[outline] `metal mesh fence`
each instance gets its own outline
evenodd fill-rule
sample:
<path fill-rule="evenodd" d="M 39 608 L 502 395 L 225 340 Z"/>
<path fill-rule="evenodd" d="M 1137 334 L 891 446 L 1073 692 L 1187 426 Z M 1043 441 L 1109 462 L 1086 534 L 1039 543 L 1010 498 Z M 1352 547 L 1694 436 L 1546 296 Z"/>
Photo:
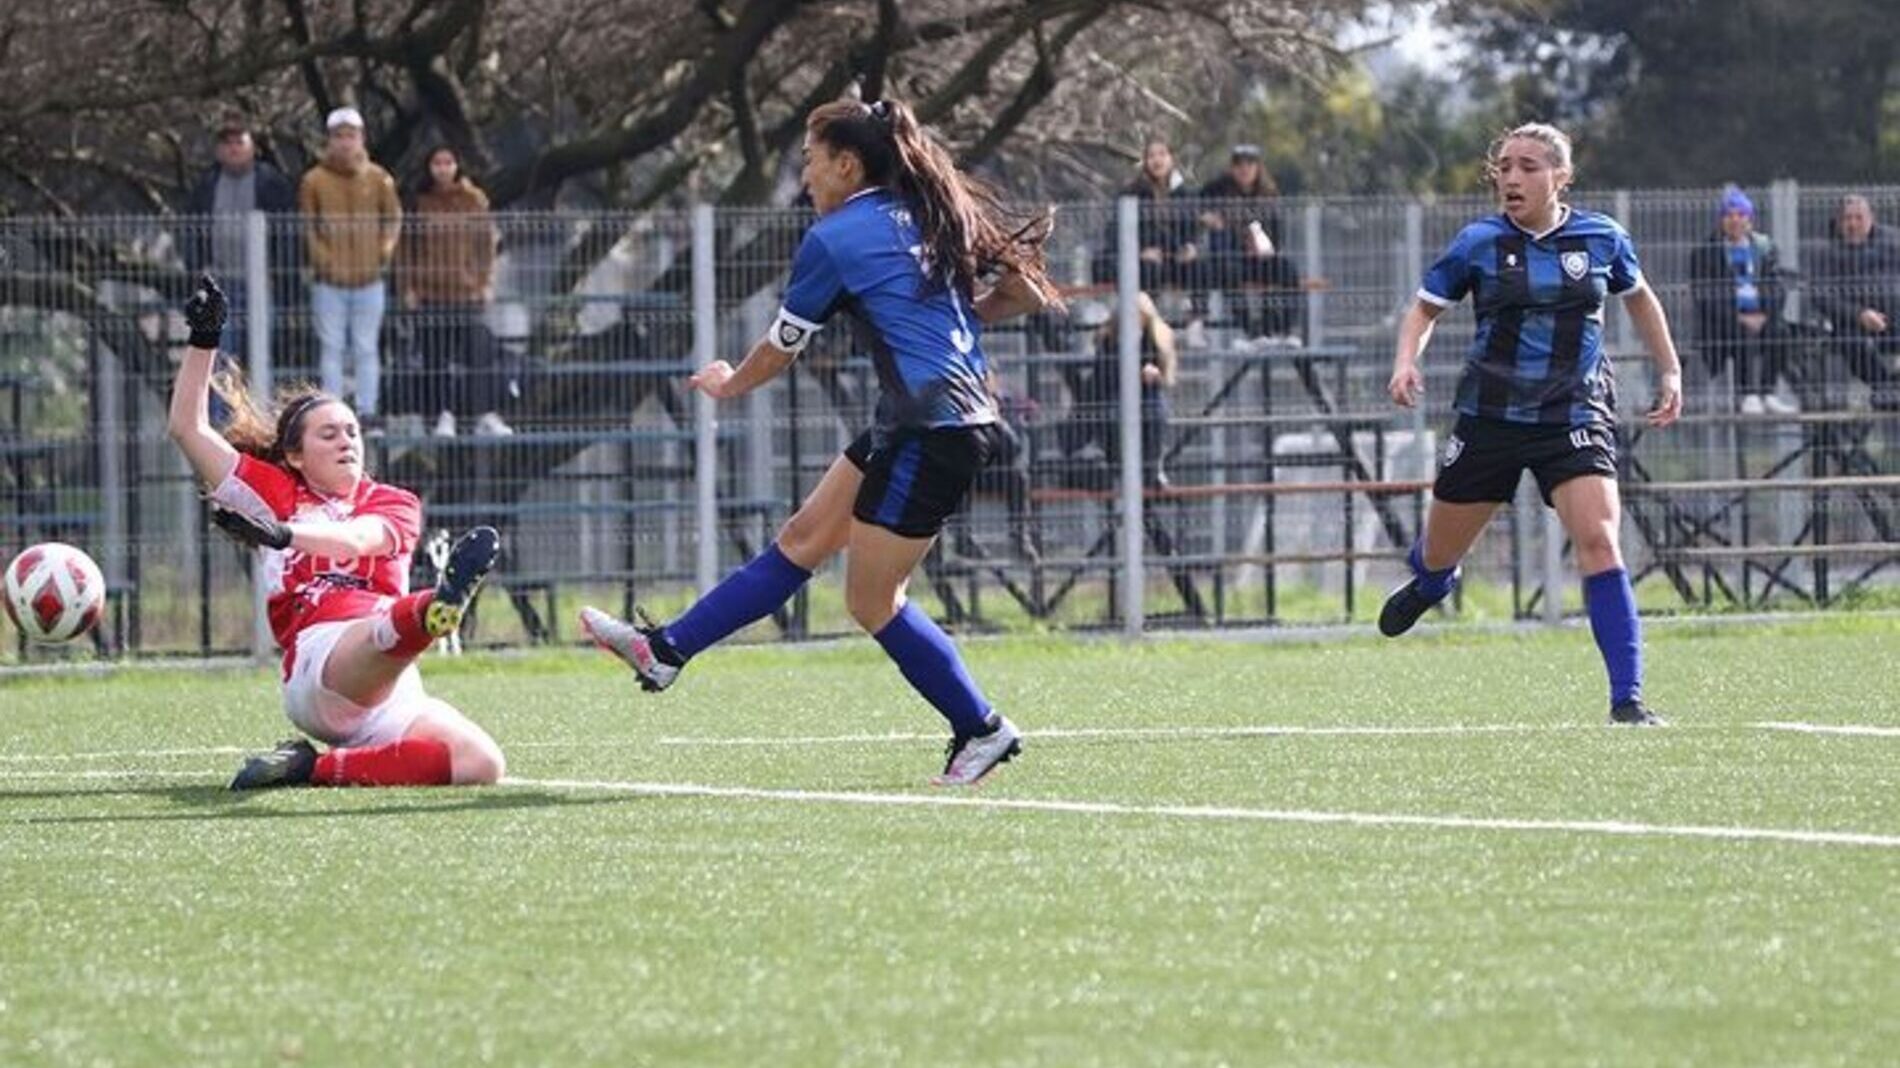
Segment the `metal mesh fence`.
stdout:
<path fill-rule="evenodd" d="M 481 644 L 572 640 L 579 603 L 671 614 L 709 581 L 758 552 L 873 416 L 877 371 L 848 328 L 825 329 L 779 382 L 716 410 L 689 394 L 684 377 L 707 355 L 737 361 L 770 322 L 808 211 L 705 208 L 698 212 L 412 215 L 400 227 L 279 217 L 0 220 L 0 551 L 57 539 L 86 547 L 109 577 L 108 651 L 153 655 L 253 651 L 258 645 L 247 559 L 207 529 L 198 494 L 165 431 L 165 406 L 184 332 L 178 310 L 200 267 L 220 274 L 236 312 L 222 348 L 258 392 L 308 379 L 352 397 L 366 426 L 371 475 L 418 491 L 432 531 L 492 522 L 504 531 L 508 555 L 470 635 Z M 1396 410 L 1385 397 L 1394 328 L 1429 263 L 1466 222 L 1493 209 L 1485 199 L 1291 198 L 1141 206 L 1132 278 L 1146 296 L 1123 318 L 1116 203 L 1062 204 L 1048 255 L 1069 307 L 986 328 L 982 340 L 1009 435 L 911 588 L 938 618 L 967 627 L 1124 627 L 1134 623 L 1213 625 L 1365 618 L 1415 536 L 1473 321 L 1467 305 L 1442 317 L 1426 360 L 1427 404 L 1419 413 Z M 1652 380 L 1639 340 L 1618 308 L 1605 324 L 1622 400 L 1626 554 L 1649 609 L 1832 603 L 1889 588 L 1897 558 L 1895 337 L 1847 305 L 1900 299 L 1900 251 L 1840 231 L 1841 189 L 1781 185 L 1755 192 L 1755 230 L 1773 237 L 1780 267 L 1761 276 L 1768 323 L 1759 339 L 1728 337 L 1737 314 L 1719 227 L 1716 191 L 1582 192 L 1577 205 L 1614 214 L 1630 230 L 1684 354 L 1689 414 L 1666 433 L 1640 427 Z M 1476 551 L 1468 574 L 1488 576 L 1498 613 L 1544 612 L 1547 524 L 1529 489 Z M 814 582 L 761 630 L 800 637 L 849 629 L 836 577 Z M 1121 407 L 1124 332 L 1137 355 L 1139 403 Z M 1900 188 L 1864 191 L 1875 219 L 1900 214 Z M 1143 488 L 1138 517 L 1122 489 L 1126 463 Z M 8 659 L 63 655 L 9 643 Z M 695 290 L 695 251 L 712 269 Z"/>

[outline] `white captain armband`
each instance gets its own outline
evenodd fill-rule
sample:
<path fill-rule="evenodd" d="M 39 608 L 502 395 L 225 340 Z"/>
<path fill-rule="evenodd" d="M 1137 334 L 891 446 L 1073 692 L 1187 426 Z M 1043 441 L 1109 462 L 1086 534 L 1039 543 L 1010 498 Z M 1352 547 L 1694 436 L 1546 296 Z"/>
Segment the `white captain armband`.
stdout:
<path fill-rule="evenodd" d="M 803 351 L 820 328 L 820 324 L 814 323 L 797 316 L 782 308 L 765 336 L 768 342 L 779 349 L 795 356 Z"/>

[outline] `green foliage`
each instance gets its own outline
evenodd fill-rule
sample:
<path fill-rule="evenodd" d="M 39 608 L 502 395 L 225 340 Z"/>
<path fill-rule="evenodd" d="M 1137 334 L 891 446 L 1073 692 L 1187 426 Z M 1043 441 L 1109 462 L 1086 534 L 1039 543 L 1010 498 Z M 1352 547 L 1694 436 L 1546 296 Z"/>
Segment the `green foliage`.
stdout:
<path fill-rule="evenodd" d="M 1729 180 L 1757 183 L 1782 176 L 1821 181 L 1891 181 L 1899 178 L 1900 37 L 1889 31 L 1893 8 L 1886 0 L 1676 0 L 1557 0 L 1529 5 L 1507 0 L 1475 4 L 1466 14 L 1481 46 L 1470 67 L 1510 70 L 1537 78 L 1549 88 L 1553 117 L 1572 123 L 1581 143 L 1593 144 L 1594 171 L 1603 182 L 1620 185 L 1707 185 Z"/>

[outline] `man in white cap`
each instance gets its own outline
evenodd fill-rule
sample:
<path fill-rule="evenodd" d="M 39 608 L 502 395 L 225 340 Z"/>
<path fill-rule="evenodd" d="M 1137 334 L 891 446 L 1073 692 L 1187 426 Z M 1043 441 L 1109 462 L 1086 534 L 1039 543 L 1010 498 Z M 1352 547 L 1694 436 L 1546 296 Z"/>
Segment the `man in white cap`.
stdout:
<path fill-rule="evenodd" d="M 323 159 L 302 177 L 298 208 L 305 217 L 310 261 L 313 271 L 312 310 L 320 348 L 320 371 L 324 390 L 341 397 L 344 392 L 344 358 L 347 351 L 353 358 L 355 407 L 369 432 L 380 428 L 380 360 L 378 341 L 386 300 L 385 276 L 398 242 L 402 212 L 393 176 L 367 157 L 362 115 L 353 107 L 332 110 L 326 119 L 327 143 Z"/>

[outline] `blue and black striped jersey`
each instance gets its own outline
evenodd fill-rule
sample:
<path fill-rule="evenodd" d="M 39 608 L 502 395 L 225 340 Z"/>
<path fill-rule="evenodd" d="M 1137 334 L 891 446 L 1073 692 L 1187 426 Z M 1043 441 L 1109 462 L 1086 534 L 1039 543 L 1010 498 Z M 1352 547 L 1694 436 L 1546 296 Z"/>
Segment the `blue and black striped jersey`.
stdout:
<path fill-rule="evenodd" d="M 860 327 L 856 335 L 872 356 L 880 384 L 876 424 L 884 429 L 971 426 L 996 422 L 997 414 L 986 384 L 988 365 L 979 344 L 980 324 L 967 298 L 951 285 L 927 278 L 921 238 L 910 211 L 890 190 L 863 190 L 820 219 L 809 230 L 796 254 L 779 319 L 796 330 L 814 331 L 837 311 L 847 311 Z"/>
<path fill-rule="evenodd" d="M 1610 216 L 1566 207 L 1559 225 L 1545 234 L 1531 235 L 1502 214 L 1484 217 L 1466 226 L 1426 274 L 1417 297 L 1445 308 L 1472 294 L 1477 327 L 1453 406 L 1462 414 L 1526 424 L 1577 426 L 1615 423 L 1614 373 L 1603 349 L 1603 309 L 1606 295 L 1632 293 L 1644 284 L 1629 234 Z"/>

